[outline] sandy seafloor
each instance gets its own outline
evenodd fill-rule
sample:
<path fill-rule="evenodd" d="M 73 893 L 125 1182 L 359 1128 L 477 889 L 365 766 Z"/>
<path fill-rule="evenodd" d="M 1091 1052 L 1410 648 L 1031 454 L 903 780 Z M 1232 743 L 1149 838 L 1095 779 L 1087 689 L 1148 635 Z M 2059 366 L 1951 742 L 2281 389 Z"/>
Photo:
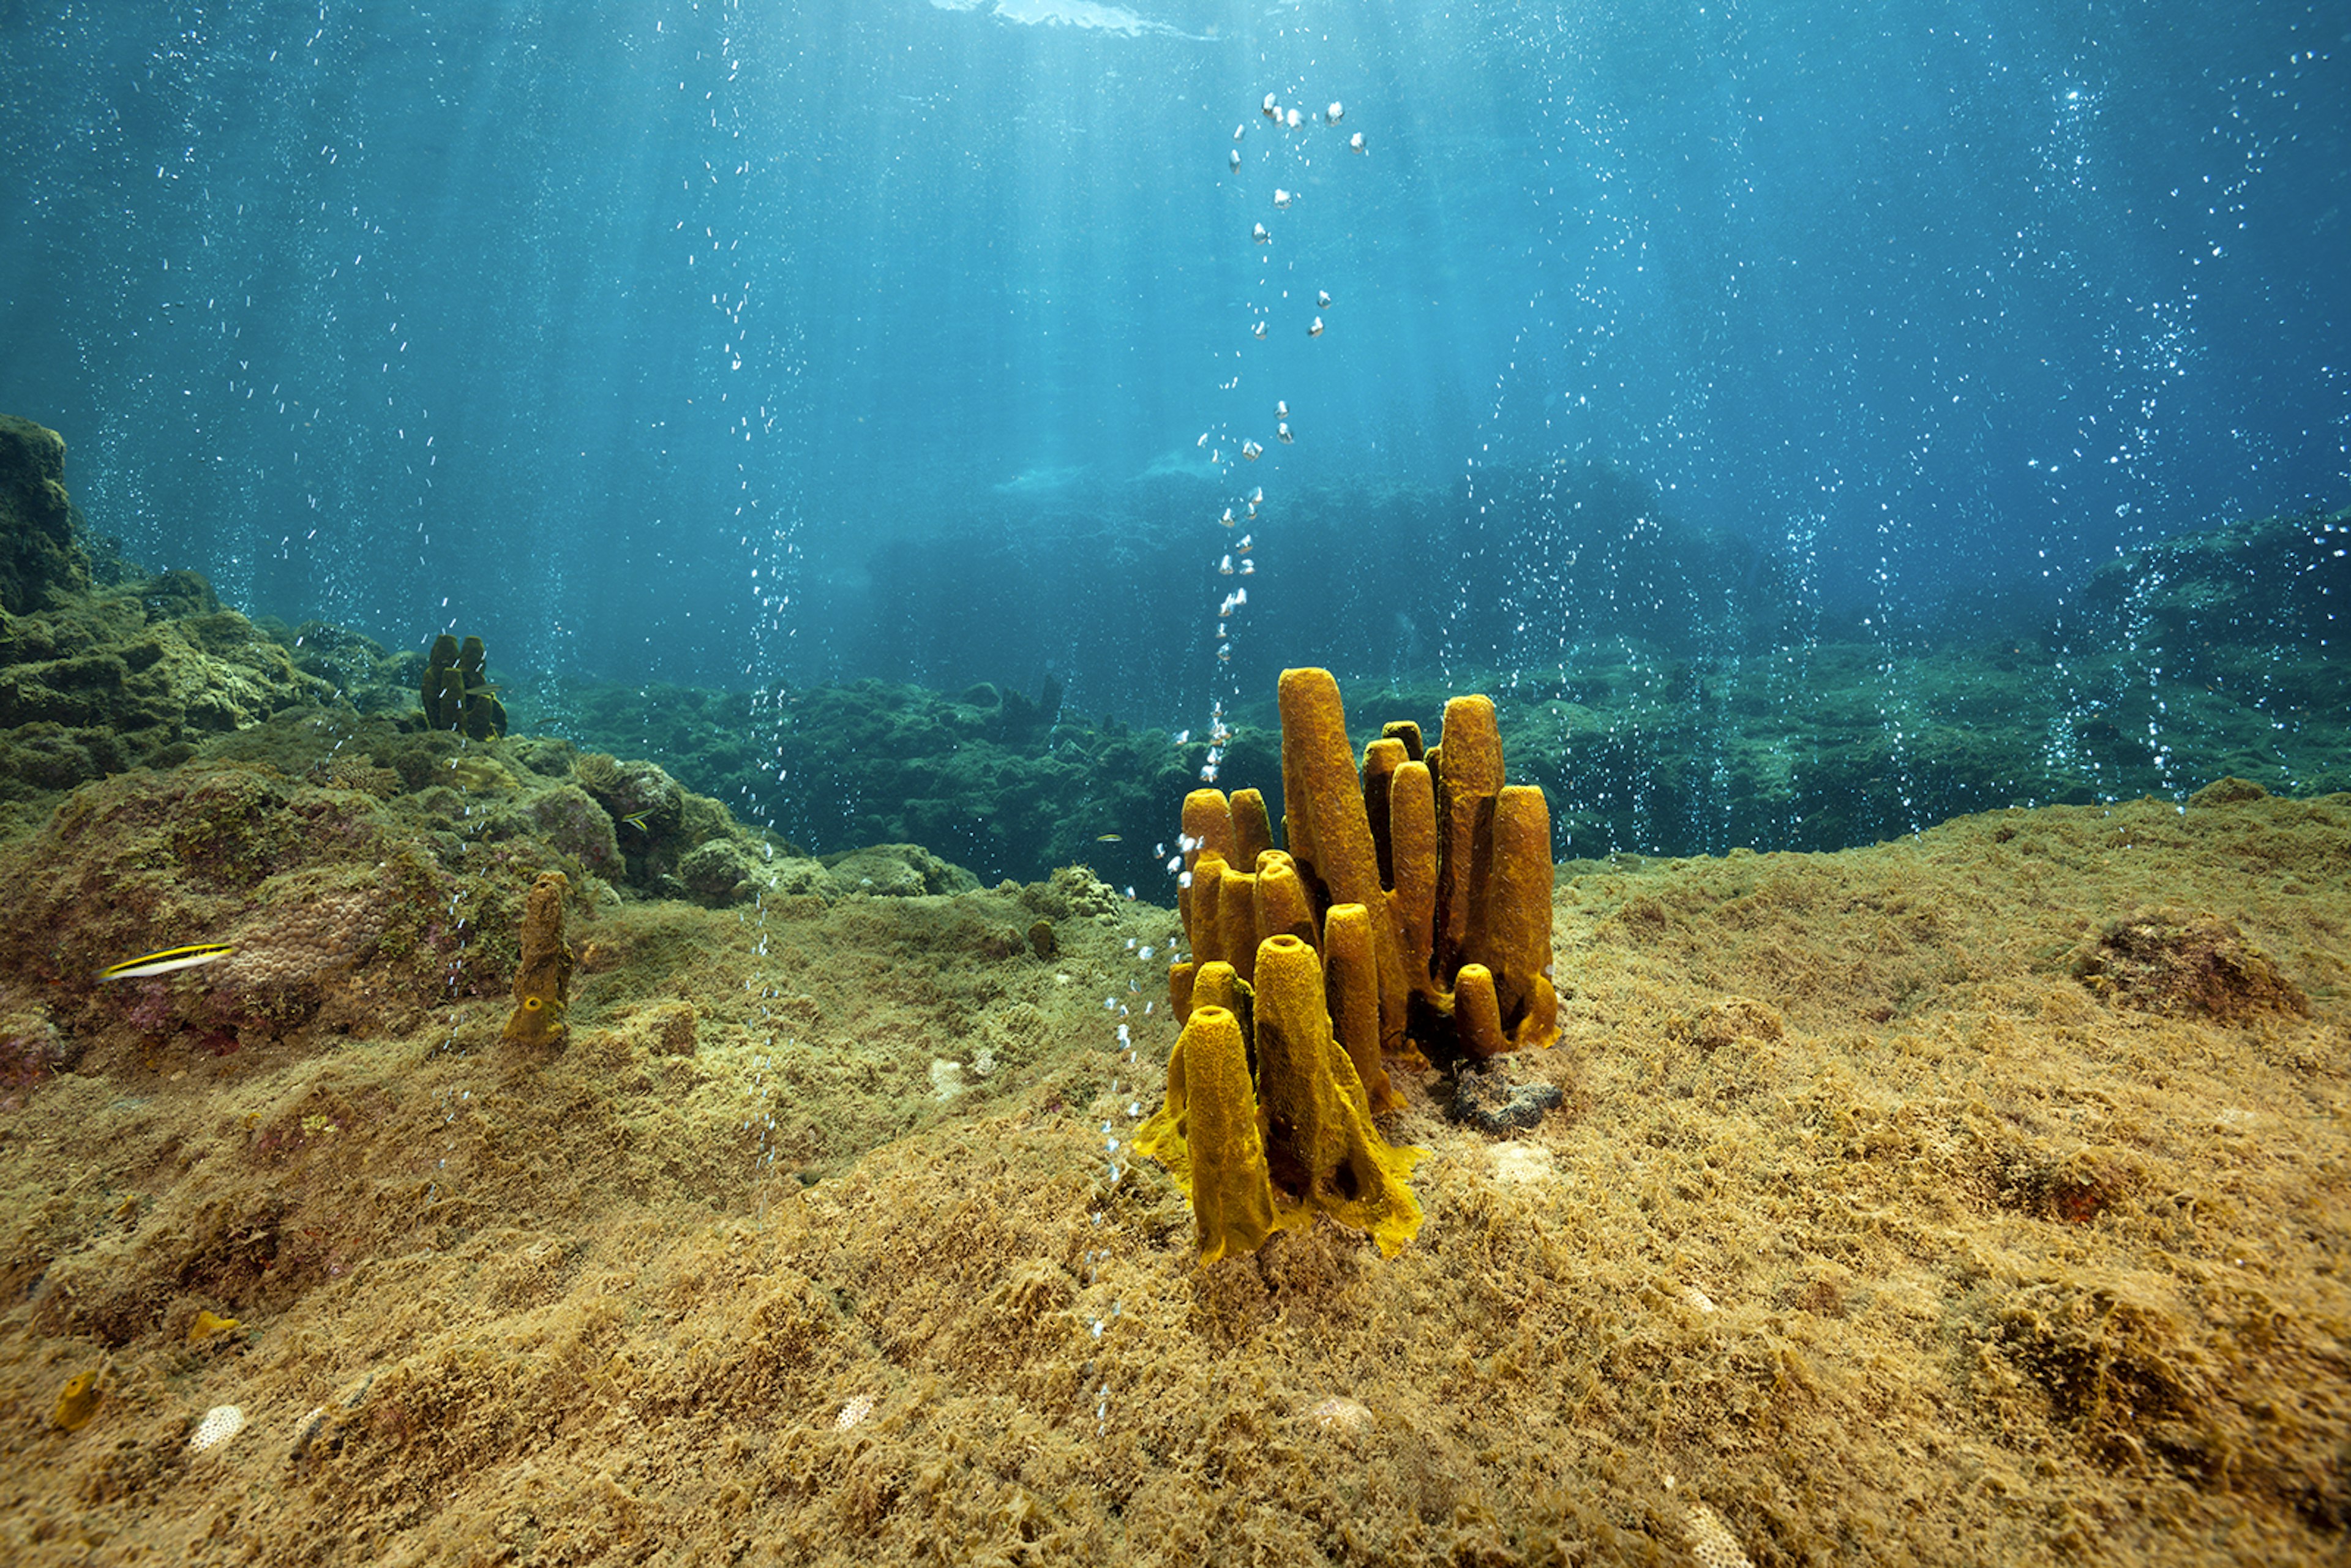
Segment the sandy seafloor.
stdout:
<path fill-rule="evenodd" d="M 2342 1563 L 2351 1539 L 2351 795 L 2297 801 L 2222 788 L 2196 800 L 2003 811 L 1863 851 L 1562 865 L 1554 923 L 1564 1039 L 1509 1065 L 1566 1093 L 1536 1128 L 1499 1139 L 1447 1120 L 1442 1079 L 1411 1079 L 1387 1136 L 1431 1150 L 1415 1179 L 1427 1222 L 1393 1260 L 1330 1223 L 1203 1270 L 1182 1195 L 1122 1147 L 1164 1081 L 1170 909 L 1110 896 L 1084 878 L 940 897 L 772 897 L 755 909 L 635 901 L 573 914 L 580 962 L 567 1050 L 534 1054 L 499 1042 L 503 997 L 410 1001 L 383 952 L 333 972 L 297 1028 L 142 1031 L 138 990 L 43 974 L 39 931 L 16 930 L 3 1002 L 14 1027 L 76 1030 L 72 1069 L 19 1076 L 0 1112 L 0 1560 L 12 1563 Z M 18 919 L 65 932 L 128 874 L 74 833 L 153 785 L 113 782 L 5 852 Z M 97 1369 L 100 1398 L 78 1431 L 55 1424 L 68 1380 Z M 149 1005 L 193 1017 L 218 974 L 196 968 Z M 192 1452 L 200 1419 L 225 1405 L 246 1417 L 234 1437 Z M 1040 958 L 1023 934 L 1053 916 L 1058 951 Z M 237 1322 L 191 1343 L 201 1312 Z"/>

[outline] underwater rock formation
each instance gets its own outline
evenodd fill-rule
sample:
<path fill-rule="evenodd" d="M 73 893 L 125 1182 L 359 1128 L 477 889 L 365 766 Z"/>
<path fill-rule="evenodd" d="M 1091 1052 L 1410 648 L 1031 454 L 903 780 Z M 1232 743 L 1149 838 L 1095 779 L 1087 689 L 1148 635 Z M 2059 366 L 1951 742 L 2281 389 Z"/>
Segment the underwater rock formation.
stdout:
<path fill-rule="evenodd" d="M 460 877 L 435 865 L 380 799 L 360 790 L 301 783 L 275 769 L 198 761 L 168 771 L 142 768 L 80 788 L 37 832 L 0 847 L 0 879 L 19 891 L 0 911 L 0 969 L 26 982 L 26 1005 L 12 1010 L 0 986 L 0 1032 L 46 1054 L 42 1077 L 74 1070 L 93 1038 L 122 1023 L 156 1048 L 176 1040 L 208 1055 L 225 1055 L 311 1027 L 337 1036 L 373 1034 L 469 986 L 451 961 L 462 941 L 446 912 L 462 898 L 466 916 L 476 912 Z M 112 987 L 99 982 L 100 969 L 123 956 L 196 938 L 221 942 L 235 951 L 207 967 Z"/>
<path fill-rule="evenodd" d="M 767 821 L 782 835 L 824 855 L 879 843 L 923 843 L 968 867 L 984 882 L 1043 880 L 1059 867 L 1084 862 L 1114 885 L 1159 885 L 1152 843 L 1165 805 L 1197 768 L 1205 743 L 1176 744 L 1165 731 L 1075 715 L 1049 685 L 1041 703 L 986 684 L 952 695 L 878 680 L 789 689 L 772 697 L 665 684 L 577 685 L 564 690 L 573 728 L 584 746 L 657 756 L 680 782 Z"/>
<path fill-rule="evenodd" d="M 1543 1082 L 1515 1083 L 1507 1080 L 1497 1067 L 1475 1068 L 1465 1065 L 1457 1076 L 1453 1101 L 1448 1113 L 1453 1119 L 1497 1137 L 1538 1125 L 1546 1112 L 1561 1104 L 1564 1093 L 1557 1084 Z"/>
<path fill-rule="evenodd" d="M 2341 635 L 2341 620 L 2351 602 L 2351 507 L 2332 513 L 2237 520 L 2209 529 L 2178 535 L 2118 555 L 2094 570 L 2081 598 L 2081 612 L 2101 643 L 2162 650 L 2188 661 L 2239 644 Z"/>
<path fill-rule="evenodd" d="M 747 900 L 763 879 L 776 849 L 797 858 L 798 849 L 788 843 L 766 843 L 738 824 L 722 802 L 686 789 L 662 767 L 646 760 L 622 760 L 608 753 L 591 752 L 578 757 L 569 768 L 578 786 L 606 818 L 601 831 L 613 838 L 611 851 L 624 867 L 620 880 L 637 887 L 718 907 Z"/>
<path fill-rule="evenodd" d="M 135 591 L 107 590 L 70 598 L 47 609 L 0 622 L 0 798 L 27 799 L 141 766 L 169 766 L 188 758 L 207 735 L 235 730 L 291 706 L 329 696 L 327 685 L 296 670 L 283 650 L 236 612 L 222 610 L 181 620 L 155 619 Z"/>
<path fill-rule="evenodd" d="M 909 897 L 973 891 L 980 885 L 973 873 L 939 857 L 916 843 L 887 843 L 821 858 L 834 886 L 844 895 Z"/>
<path fill-rule="evenodd" d="M 53 793 L 140 766 L 171 766 L 193 756 L 204 737 L 238 728 L 298 703 L 326 699 L 332 687 L 295 667 L 286 650 L 241 614 L 224 609 L 201 574 L 179 570 L 151 576 L 125 569 L 119 581 L 94 583 L 87 532 L 61 482 L 64 443 L 56 434 L 23 420 L 0 415 L 0 805 L 30 805 L 44 812 Z"/>
<path fill-rule="evenodd" d="M 2076 955 L 2073 969 L 2087 988 L 2118 1006 L 2174 1017 L 2241 1023 L 2268 1013 L 2308 1017 L 2310 999 L 2233 923 L 2212 915 L 2164 906 L 2144 906 L 2108 925 L 2093 946 Z"/>
<path fill-rule="evenodd" d="M 0 414 L 0 610 L 16 616 L 48 607 L 52 591 L 86 592 L 90 585 L 90 560 L 78 538 L 77 515 L 63 482 L 65 444 L 58 434 L 20 417 Z"/>

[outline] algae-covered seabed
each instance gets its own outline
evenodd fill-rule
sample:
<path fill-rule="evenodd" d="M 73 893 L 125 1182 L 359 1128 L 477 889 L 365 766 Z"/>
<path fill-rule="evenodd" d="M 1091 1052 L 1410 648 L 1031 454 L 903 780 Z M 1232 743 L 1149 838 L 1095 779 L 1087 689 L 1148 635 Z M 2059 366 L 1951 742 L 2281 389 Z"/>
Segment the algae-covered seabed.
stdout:
<path fill-rule="evenodd" d="M 1203 1271 L 1183 1201 L 1161 1172 L 1108 1151 L 1157 1100 L 1172 1028 L 1158 998 L 1174 915 L 1141 903 L 1062 914 L 1050 958 L 1026 946 L 1036 894 L 779 899 L 759 911 L 636 902 L 571 924 L 582 957 L 569 1050 L 533 1057 L 497 1042 L 498 998 L 371 1011 L 371 963 L 289 1034 L 156 1042 L 120 1014 L 88 1037 L 75 1070 L 10 1092 L 0 1126 L 7 1316 L 0 1324 L 0 1554 L 12 1563 L 1618 1563 L 2341 1562 L 2351 1521 L 2349 795 L 2297 802 L 2238 789 L 2199 800 L 1980 815 L 1867 851 L 1562 867 L 1554 933 L 1565 1038 L 1510 1068 L 1563 1087 L 1564 1106 L 1505 1142 L 1447 1120 L 1442 1080 L 1411 1080 L 1388 1136 L 1431 1150 L 1416 1178 L 1427 1222 L 1394 1260 L 1328 1225 Z M 2151 1010 L 2127 964 L 2084 963 L 2134 911 L 2154 925 L 2230 922 L 2309 998 L 2306 1017 L 2221 957 L 2185 975 L 2220 988 Z M 68 1379 L 101 1366 L 103 1398 L 78 1432 L 53 1424 Z M 225 1404 L 248 1418 L 234 1439 L 192 1454 L 197 1420 Z M 191 1344 L 200 1311 L 239 1325 Z"/>

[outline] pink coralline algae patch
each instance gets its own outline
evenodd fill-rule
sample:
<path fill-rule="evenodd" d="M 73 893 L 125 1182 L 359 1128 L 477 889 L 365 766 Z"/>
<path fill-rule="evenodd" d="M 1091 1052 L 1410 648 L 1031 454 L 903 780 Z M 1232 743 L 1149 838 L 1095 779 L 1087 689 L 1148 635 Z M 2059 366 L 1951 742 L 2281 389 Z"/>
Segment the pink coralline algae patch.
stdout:
<path fill-rule="evenodd" d="M 125 1011 L 126 1021 L 143 1034 L 159 1035 L 172 1031 L 177 1026 L 177 1004 L 171 982 L 160 977 L 136 983 L 135 999 Z"/>
<path fill-rule="evenodd" d="M 38 1007 L 6 1008 L 0 1002 L 0 1110 L 20 1107 L 30 1090 L 68 1064 L 68 1041 Z"/>

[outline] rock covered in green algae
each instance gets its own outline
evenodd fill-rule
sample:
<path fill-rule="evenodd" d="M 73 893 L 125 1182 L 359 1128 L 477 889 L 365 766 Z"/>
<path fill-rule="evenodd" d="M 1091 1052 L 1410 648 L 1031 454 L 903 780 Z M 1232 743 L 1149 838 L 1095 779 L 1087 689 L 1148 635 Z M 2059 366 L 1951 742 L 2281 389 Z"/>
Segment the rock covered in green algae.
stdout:
<path fill-rule="evenodd" d="M 329 696 L 327 685 L 295 669 L 285 650 L 233 611 L 215 611 L 179 620 L 156 617 L 133 590 L 103 589 L 57 596 L 51 607 L 0 622 L 0 800 L 25 800 L 139 766 L 170 766 L 188 758 L 206 736 L 238 729 L 282 709 Z"/>
<path fill-rule="evenodd" d="M 1164 732 L 1074 716 L 1052 688 L 1037 701 L 982 683 L 954 695 L 904 684 L 870 680 L 789 690 L 777 707 L 755 707 L 749 695 L 664 685 L 579 685 L 567 692 L 583 736 L 601 745 L 621 737 L 662 757 L 676 778 L 720 800 L 764 802 L 778 831 L 827 853 L 862 845 L 909 842 L 937 846 L 986 879 L 1042 879 L 1053 867 L 1085 862 L 1116 883 L 1145 884 L 1156 873 L 1152 846 L 1165 830 L 1165 800 L 1178 797 L 1204 761 L 1205 739 L 1179 747 Z"/>
<path fill-rule="evenodd" d="M 89 556 L 80 541 L 80 517 L 66 489 L 66 437 L 12 413 L 0 413 L 0 608 L 16 617 L 47 607 L 53 593 L 89 591 Z"/>
<path fill-rule="evenodd" d="M 2351 507 L 2332 514 L 2239 520 L 2213 528 L 2174 536 L 2119 555 L 2094 570 L 2081 599 L 2086 627 L 2104 643 L 2174 648 L 2183 660 L 2217 645 L 2249 644 L 2273 652 L 2277 638 L 2340 637 L 2341 618 L 2351 602 Z"/>
<path fill-rule="evenodd" d="M 749 900 L 759 884 L 759 864 L 754 852 L 729 838 L 717 838 L 697 846 L 680 857 L 675 876 L 694 901 L 716 907 Z"/>
<path fill-rule="evenodd" d="M 11 614 L 24 614 L 47 607 L 53 591 L 69 593 L 86 592 L 90 585 L 90 561 L 77 536 L 77 515 L 62 479 L 66 444 L 57 433 L 17 416 L 0 414 L 0 607 Z"/>
<path fill-rule="evenodd" d="M 824 883 L 790 844 L 764 837 L 737 822 L 722 803 L 684 789 L 655 763 L 579 751 L 565 740 L 538 737 L 475 742 L 450 732 L 415 729 L 409 719 L 333 709 L 292 711 L 205 744 L 204 759 L 256 764 L 393 800 L 399 816 L 427 834 L 443 856 L 538 857 L 538 866 L 560 868 L 584 887 L 602 883 L 635 894 L 721 904 L 747 899 L 763 885 Z"/>
<path fill-rule="evenodd" d="M 0 805 L 47 805 L 46 795 L 132 768 L 184 761 L 206 736 L 241 727 L 288 706 L 329 695 L 329 685 L 296 668 L 285 649 L 241 614 L 224 609 L 200 574 L 179 570 L 153 576 L 110 570 L 120 580 L 95 583 L 81 523 L 62 486 L 64 443 L 56 434 L 22 419 L 0 415 Z"/>
<path fill-rule="evenodd" d="M 980 884 L 971 872 L 943 860 L 917 844 L 882 844 L 822 858 L 834 887 L 842 894 L 886 897 L 909 897 L 976 891 Z"/>

